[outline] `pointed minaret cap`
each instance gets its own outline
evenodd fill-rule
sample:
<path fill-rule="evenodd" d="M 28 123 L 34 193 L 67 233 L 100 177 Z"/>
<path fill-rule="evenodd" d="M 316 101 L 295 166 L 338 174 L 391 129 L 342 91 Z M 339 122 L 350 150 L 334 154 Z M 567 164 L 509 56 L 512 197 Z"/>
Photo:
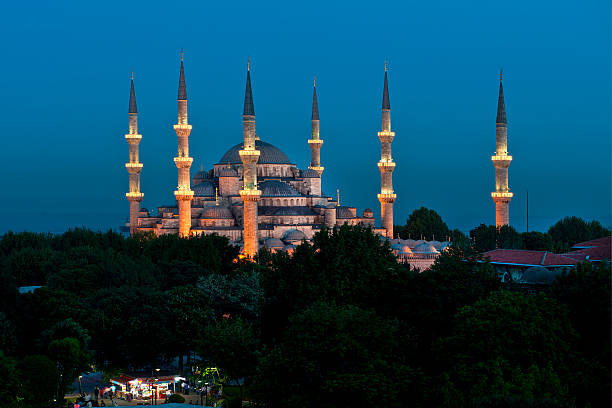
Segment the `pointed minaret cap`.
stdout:
<path fill-rule="evenodd" d="M 136 102 L 134 85 L 133 76 L 133 71 L 131 74 L 131 86 L 129 104 L 129 114 L 136 114 L 137 112 L 137 107 Z"/>
<path fill-rule="evenodd" d="M 500 70 L 500 85 L 499 90 L 498 105 L 496 123 L 507 124 L 505 107 L 503 91 L 502 80 L 502 70 Z"/>
<path fill-rule="evenodd" d="M 244 105 L 243 115 L 255 116 L 253 101 L 251 86 L 250 73 L 250 62 L 247 58 L 247 74 L 246 85 Z"/>
<path fill-rule="evenodd" d="M 390 110 L 389 93 L 388 89 L 387 68 L 387 63 L 385 59 L 385 68 L 384 85 L 383 94 L 382 109 L 385 110 Z"/>
<path fill-rule="evenodd" d="M 187 100 L 187 95 L 185 82 L 185 78 L 183 60 L 183 51 L 181 48 L 181 62 L 180 71 L 179 84 L 178 95 L 177 99 L 180 100 Z"/>
<path fill-rule="evenodd" d="M 319 115 L 317 98 L 316 89 L 316 78 L 313 78 L 313 97 L 312 114 L 311 119 L 314 120 L 319 120 Z"/>

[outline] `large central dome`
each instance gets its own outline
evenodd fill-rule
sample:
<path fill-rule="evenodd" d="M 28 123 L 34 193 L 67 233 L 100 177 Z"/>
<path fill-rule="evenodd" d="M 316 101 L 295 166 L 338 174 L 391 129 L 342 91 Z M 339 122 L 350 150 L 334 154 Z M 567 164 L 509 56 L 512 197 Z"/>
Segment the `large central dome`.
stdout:
<path fill-rule="evenodd" d="M 256 139 L 256 147 L 260 152 L 258 164 L 292 164 L 288 157 L 278 148 L 270 144 Z M 242 164 L 238 151 L 242 149 L 243 143 L 240 143 L 229 149 L 223 156 L 218 164 Z"/>

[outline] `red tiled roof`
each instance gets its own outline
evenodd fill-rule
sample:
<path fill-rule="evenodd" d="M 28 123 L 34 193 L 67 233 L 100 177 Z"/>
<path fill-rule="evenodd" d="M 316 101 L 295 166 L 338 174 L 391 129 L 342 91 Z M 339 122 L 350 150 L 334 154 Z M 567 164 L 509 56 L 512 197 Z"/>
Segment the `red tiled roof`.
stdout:
<path fill-rule="evenodd" d="M 572 248 L 575 250 L 562 255 L 576 259 L 581 258 L 580 260 L 597 261 L 608 260 L 612 260 L 612 236 L 610 236 L 575 244 Z"/>
<path fill-rule="evenodd" d="M 496 249 L 483 254 L 484 259 L 490 258 L 490 263 L 523 265 L 528 266 L 569 266 L 579 263 L 576 260 L 569 257 L 544 251 L 518 250 L 508 249 Z"/>

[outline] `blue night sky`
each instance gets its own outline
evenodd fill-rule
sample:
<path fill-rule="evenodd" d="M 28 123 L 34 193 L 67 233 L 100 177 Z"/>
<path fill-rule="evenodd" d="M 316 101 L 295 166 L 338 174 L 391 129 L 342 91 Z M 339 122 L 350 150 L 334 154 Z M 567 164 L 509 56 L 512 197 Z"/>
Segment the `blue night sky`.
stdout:
<path fill-rule="evenodd" d="M 509 124 L 510 188 L 516 194 L 510 206 L 511 226 L 525 231 L 525 192 L 529 189 L 530 229 L 545 230 L 564 215 L 576 215 L 611 225 L 611 64 L 610 1 L 604 0 L 431 1 L 345 2 L 182 1 L 178 2 L 4 2 L 0 9 L 0 33 L 3 45 L 0 69 L 0 116 L 3 122 L 2 175 L 0 233 L 7 230 L 62 231 L 68 227 L 117 228 L 128 217 L 127 174 L 124 165 L 128 158 L 127 131 L 130 70 L 134 71 L 140 124 L 143 204 L 147 209 L 172 202 L 178 173 L 172 160 L 178 148 L 174 131 L 180 48 L 184 47 L 191 125 L 190 150 L 194 160 L 193 171 L 211 168 L 229 147 L 241 141 L 246 59 L 250 55 L 258 135 L 283 150 L 301 169 L 308 165 L 313 73 L 316 74 L 321 126 L 324 193 L 331 195 L 340 187 L 342 204 L 372 209 L 379 220 L 379 138 L 384 61 L 388 57 L 395 167 L 395 224 L 402 224 L 414 209 L 424 205 L 439 212 L 450 227 L 466 231 L 481 223 L 494 224 L 494 205 L 489 193 L 494 189 L 494 169 L 489 157 L 494 153 L 499 68 L 503 66 L 505 99 Z"/>

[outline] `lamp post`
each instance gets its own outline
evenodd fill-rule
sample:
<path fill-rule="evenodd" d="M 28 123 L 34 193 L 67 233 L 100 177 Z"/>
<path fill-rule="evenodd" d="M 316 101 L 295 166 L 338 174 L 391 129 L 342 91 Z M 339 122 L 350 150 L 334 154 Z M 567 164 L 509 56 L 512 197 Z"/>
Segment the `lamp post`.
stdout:
<path fill-rule="evenodd" d="M 79 375 L 79 395 L 82 395 L 82 387 L 81 383 L 82 375 Z"/>

